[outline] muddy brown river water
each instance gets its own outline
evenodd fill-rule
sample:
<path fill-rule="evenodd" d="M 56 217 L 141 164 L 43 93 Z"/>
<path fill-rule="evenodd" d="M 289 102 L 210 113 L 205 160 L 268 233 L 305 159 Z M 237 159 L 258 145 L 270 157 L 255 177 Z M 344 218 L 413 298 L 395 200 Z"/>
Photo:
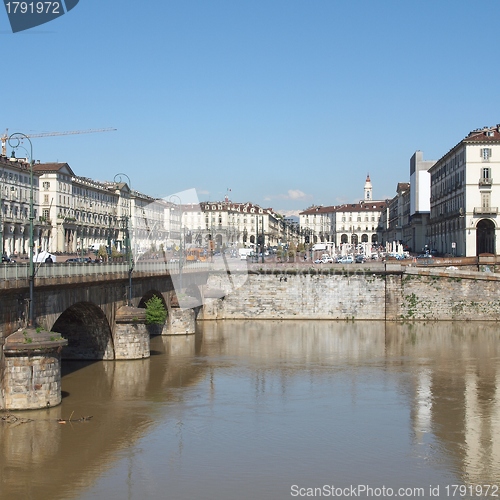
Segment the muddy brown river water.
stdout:
<path fill-rule="evenodd" d="M 434 323 L 405 325 L 377 322 L 226 321 L 202 324 L 196 336 L 152 338 L 150 360 L 110 362 L 63 362 L 63 404 L 43 411 L 14 413 L 15 418 L 33 421 L 0 421 L 1 499 L 130 499 L 275 500 L 310 497 L 365 498 L 500 498 L 500 333 L 495 323 Z"/>

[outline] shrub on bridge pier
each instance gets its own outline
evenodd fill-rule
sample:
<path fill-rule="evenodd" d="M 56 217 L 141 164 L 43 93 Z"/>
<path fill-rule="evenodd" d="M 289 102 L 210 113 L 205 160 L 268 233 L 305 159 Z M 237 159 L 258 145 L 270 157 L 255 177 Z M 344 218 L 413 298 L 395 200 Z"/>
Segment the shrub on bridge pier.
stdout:
<path fill-rule="evenodd" d="M 166 320 L 167 316 L 167 311 L 161 299 L 156 296 L 154 296 L 146 302 L 146 324 L 164 324 Z"/>

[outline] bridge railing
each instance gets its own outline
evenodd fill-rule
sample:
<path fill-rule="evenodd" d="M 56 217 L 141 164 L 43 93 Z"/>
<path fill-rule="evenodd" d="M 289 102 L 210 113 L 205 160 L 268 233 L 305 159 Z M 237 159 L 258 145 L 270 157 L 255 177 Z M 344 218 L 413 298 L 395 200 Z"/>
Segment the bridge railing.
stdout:
<path fill-rule="evenodd" d="M 41 263 L 37 263 L 35 267 L 36 271 L 35 276 L 37 279 L 61 277 L 81 276 L 111 274 L 121 274 L 128 273 L 129 269 L 128 263 L 105 263 L 95 264 L 73 263 L 53 263 L 49 264 Z M 180 262 L 147 261 L 140 261 L 134 264 L 133 273 L 137 272 L 149 274 L 178 274 L 181 270 Z M 23 280 L 28 278 L 29 270 L 28 264 L 23 263 L 21 264 L 4 264 L 0 265 L 0 280 Z M 191 262 L 182 264 L 182 273 L 197 272 L 210 269 L 212 264 L 204 262 Z"/>

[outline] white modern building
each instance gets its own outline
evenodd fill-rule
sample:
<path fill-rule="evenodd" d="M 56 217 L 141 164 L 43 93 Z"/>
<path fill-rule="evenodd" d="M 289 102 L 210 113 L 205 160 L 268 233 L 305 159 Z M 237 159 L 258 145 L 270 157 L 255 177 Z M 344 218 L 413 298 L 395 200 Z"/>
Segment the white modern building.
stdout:
<path fill-rule="evenodd" d="M 428 243 L 427 233 L 430 215 L 431 177 L 429 170 L 436 162 L 433 160 L 424 160 L 422 151 L 416 151 L 410 160 L 410 192 L 409 231 L 404 236 L 405 241 L 413 251 L 420 252 Z"/>

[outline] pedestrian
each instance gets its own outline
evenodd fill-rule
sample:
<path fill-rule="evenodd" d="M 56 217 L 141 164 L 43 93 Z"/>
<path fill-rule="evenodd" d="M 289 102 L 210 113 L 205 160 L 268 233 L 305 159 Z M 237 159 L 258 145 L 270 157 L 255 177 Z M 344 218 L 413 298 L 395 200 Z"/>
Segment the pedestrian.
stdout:
<path fill-rule="evenodd" d="M 53 260 L 50 254 L 49 254 L 47 258 L 45 259 L 45 263 L 53 263 Z"/>

